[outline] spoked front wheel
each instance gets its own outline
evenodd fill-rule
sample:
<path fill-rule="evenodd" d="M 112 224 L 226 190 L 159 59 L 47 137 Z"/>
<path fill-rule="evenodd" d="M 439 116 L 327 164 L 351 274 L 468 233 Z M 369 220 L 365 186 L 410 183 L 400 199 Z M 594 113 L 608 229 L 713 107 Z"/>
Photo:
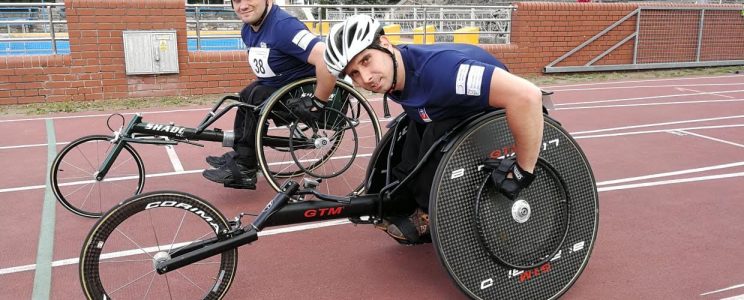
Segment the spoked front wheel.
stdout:
<path fill-rule="evenodd" d="M 113 136 L 99 135 L 91 135 L 74 140 L 63 148 L 56 157 L 52 164 L 50 174 L 50 181 L 53 193 L 57 199 L 66 209 L 80 216 L 96 218 L 120 201 L 140 193 L 144 185 L 145 171 L 142 159 L 131 145 L 124 143 L 121 150 L 113 159 L 106 175 L 102 180 L 96 180 L 96 176 L 107 156 L 117 145 L 111 142 Z"/>
<path fill-rule="evenodd" d="M 177 257 L 179 250 L 217 237 L 217 233 L 228 229 L 228 221 L 217 209 L 207 202 L 194 196 L 177 192 L 160 192 L 139 195 L 129 199 L 105 214 L 95 225 L 86 238 L 81 253 L 79 270 L 82 287 L 87 299 L 221 299 L 231 285 L 237 266 L 237 249 L 232 249 L 162 275 L 156 272 L 155 267 L 160 260 Z"/>

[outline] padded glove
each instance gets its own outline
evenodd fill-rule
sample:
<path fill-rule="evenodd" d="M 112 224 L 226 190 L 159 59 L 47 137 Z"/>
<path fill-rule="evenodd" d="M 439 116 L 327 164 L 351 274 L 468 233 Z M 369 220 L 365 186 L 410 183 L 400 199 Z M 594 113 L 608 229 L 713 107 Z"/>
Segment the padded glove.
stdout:
<path fill-rule="evenodd" d="M 535 178 L 535 175 L 526 171 L 519 166 L 514 157 L 502 159 L 488 159 L 484 161 L 484 167 L 491 170 L 491 178 L 498 191 L 510 199 L 514 200 L 518 195 L 522 189 L 529 187 Z M 508 174 L 512 174 L 512 178 L 508 178 Z"/>
<path fill-rule="evenodd" d="M 314 96 L 303 96 L 298 98 L 294 98 L 287 100 L 286 104 L 288 109 L 302 122 L 308 124 L 312 124 L 317 121 L 320 117 L 321 112 L 324 106 L 324 102 L 319 99 L 313 95 Z"/>

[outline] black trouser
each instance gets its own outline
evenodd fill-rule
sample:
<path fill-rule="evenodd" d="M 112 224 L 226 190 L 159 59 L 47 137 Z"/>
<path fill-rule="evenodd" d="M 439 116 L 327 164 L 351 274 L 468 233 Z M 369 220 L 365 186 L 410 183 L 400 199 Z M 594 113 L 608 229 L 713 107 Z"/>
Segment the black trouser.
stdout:
<path fill-rule="evenodd" d="M 235 160 L 242 165 L 248 168 L 257 168 L 257 162 L 255 146 L 256 132 L 259 111 L 255 111 L 241 106 L 237 111 L 234 123 L 235 142 L 233 148 L 237 154 Z M 260 105 L 278 89 L 258 84 L 258 82 L 254 81 L 240 92 L 240 101 L 252 105 Z"/>
<path fill-rule="evenodd" d="M 401 155 L 401 162 L 392 170 L 394 178 L 401 180 L 413 170 L 433 144 L 449 130 L 459 123 L 461 120 L 455 119 L 451 119 L 423 124 L 418 123 L 412 120 L 409 122 Z M 425 162 L 418 174 L 405 186 L 401 188 L 400 193 L 394 197 L 399 201 L 413 201 L 426 212 L 428 212 L 429 200 L 429 195 L 435 173 L 444 154 L 439 149 L 435 149 L 434 153 Z"/>

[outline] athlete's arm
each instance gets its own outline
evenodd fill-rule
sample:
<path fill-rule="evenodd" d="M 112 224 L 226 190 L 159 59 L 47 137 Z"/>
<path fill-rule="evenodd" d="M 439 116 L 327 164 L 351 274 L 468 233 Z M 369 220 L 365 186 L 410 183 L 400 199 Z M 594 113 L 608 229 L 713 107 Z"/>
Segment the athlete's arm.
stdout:
<path fill-rule="evenodd" d="M 498 68 L 495 68 L 491 78 L 489 102 L 489 106 L 506 109 L 507 122 L 516 141 L 515 149 L 518 166 L 533 174 L 542 142 L 543 126 L 543 119 L 540 89 L 529 81 Z"/>
<path fill-rule="evenodd" d="M 319 42 L 314 45 L 308 58 L 308 63 L 309 63 L 315 66 L 317 85 L 314 93 L 317 98 L 326 101 L 329 97 L 335 85 L 336 79 L 328 70 L 323 59 L 323 54 L 326 47 L 325 43 Z"/>

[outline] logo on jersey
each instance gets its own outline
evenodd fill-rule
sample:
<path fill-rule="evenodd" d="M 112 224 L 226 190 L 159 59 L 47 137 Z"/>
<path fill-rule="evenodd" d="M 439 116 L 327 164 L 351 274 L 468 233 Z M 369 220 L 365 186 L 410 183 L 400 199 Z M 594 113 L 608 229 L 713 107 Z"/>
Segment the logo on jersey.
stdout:
<path fill-rule="evenodd" d="M 484 66 L 473 65 L 465 64 L 461 64 L 459 67 L 455 82 L 456 94 L 466 94 L 470 96 L 480 96 L 481 87 L 482 87 L 483 74 L 485 70 Z"/>
<path fill-rule="evenodd" d="M 426 112 L 425 108 L 418 108 L 418 112 L 419 116 L 423 121 L 429 123 L 427 122 L 432 122 L 432 121 L 429 117 L 428 113 Z"/>

